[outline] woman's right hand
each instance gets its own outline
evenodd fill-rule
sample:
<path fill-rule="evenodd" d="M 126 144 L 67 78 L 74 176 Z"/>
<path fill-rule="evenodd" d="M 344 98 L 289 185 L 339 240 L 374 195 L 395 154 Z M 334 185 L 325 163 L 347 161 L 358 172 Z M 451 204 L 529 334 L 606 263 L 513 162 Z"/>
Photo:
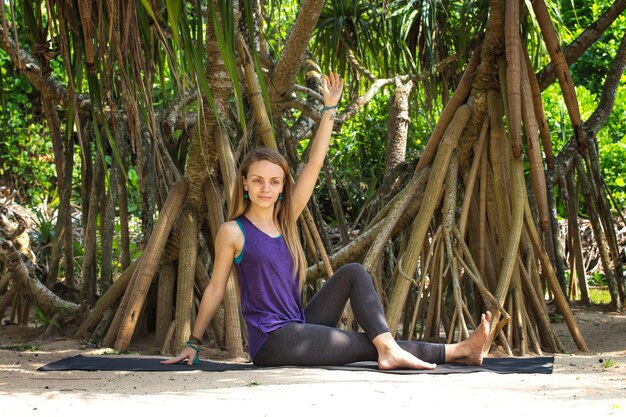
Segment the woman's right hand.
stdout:
<path fill-rule="evenodd" d="M 198 355 L 198 352 L 194 349 L 188 346 L 186 346 L 179 355 L 173 358 L 159 362 L 166 365 L 179 363 L 187 359 L 187 365 L 192 366 L 194 362 Z"/>
<path fill-rule="evenodd" d="M 322 87 L 324 102 L 324 106 L 336 106 L 341 96 L 343 87 L 343 82 L 338 74 L 331 72 L 327 75 L 323 75 L 322 82 Z"/>

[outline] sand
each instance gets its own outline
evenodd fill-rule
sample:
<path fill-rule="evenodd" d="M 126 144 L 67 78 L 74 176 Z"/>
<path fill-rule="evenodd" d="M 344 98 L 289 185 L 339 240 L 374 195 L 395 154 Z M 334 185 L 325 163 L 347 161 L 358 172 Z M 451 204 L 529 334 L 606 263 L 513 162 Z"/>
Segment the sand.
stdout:
<path fill-rule="evenodd" d="M 32 341 L 34 330 L 17 326 L 0 326 L 0 347 L 30 341 L 38 346 L 37 352 L 23 352 L 0 350 L 0 408 L 3 416 L 125 416 L 137 412 L 147 415 L 171 413 L 186 417 L 225 414 L 236 416 L 333 416 L 342 413 L 351 416 L 425 415 L 429 413 L 449 413 L 493 414 L 511 416 L 626 416 L 626 316 L 591 308 L 574 307 L 574 314 L 591 352 L 583 353 L 577 351 L 564 323 L 555 324 L 555 328 L 569 352 L 555 355 L 555 368 L 552 374 L 503 374 L 485 373 L 441 375 L 398 375 L 373 372 L 287 368 L 213 373 L 200 371 L 172 372 L 38 372 L 37 368 L 49 362 L 77 354 L 100 355 L 108 349 L 81 349 L 80 341 L 69 338 Z M 142 350 L 141 343 L 130 349 Z"/>

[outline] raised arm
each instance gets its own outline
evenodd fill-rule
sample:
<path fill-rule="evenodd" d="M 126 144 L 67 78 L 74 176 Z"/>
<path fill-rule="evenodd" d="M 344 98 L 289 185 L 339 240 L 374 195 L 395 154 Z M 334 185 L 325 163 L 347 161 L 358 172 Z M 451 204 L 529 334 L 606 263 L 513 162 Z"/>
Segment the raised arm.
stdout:
<path fill-rule="evenodd" d="M 203 294 L 195 324 L 191 335 L 193 339 L 201 340 L 204 333 L 223 299 L 227 283 L 237 248 L 241 249 L 242 242 L 238 242 L 241 233 L 238 228 L 235 222 L 228 222 L 221 225 L 216 237 L 215 248 L 215 260 L 210 282 Z M 179 356 L 160 362 L 164 364 L 169 364 L 178 363 L 186 359 L 188 361 L 188 365 L 192 365 L 194 360 L 197 356 L 196 350 L 188 346 L 181 351 Z"/>
<path fill-rule="evenodd" d="M 325 159 L 328 148 L 333 127 L 337 104 L 341 96 L 343 86 L 343 82 L 338 75 L 331 72 L 326 76 L 325 74 L 322 81 L 324 104 L 322 115 L 315 137 L 312 143 L 308 161 L 296 181 L 293 193 L 293 208 L 296 219 L 299 216 L 310 199 Z"/>

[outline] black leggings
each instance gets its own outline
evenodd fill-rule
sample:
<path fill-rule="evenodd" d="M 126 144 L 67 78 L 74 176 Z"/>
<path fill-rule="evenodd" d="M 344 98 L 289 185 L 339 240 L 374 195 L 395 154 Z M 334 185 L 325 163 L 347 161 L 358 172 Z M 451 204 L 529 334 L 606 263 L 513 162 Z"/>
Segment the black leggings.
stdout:
<path fill-rule="evenodd" d="M 339 269 L 316 294 L 304 308 L 306 323 L 294 323 L 286 325 L 271 333 L 256 355 L 253 361 L 256 365 L 266 366 L 294 365 L 299 366 L 339 365 L 361 361 L 377 361 L 378 353 L 371 340 L 381 334 L 389 331 L 382 306 L 373 286 L 371 278 L 363 266 L 359 264 L 347 264 Z M 424 361 L 439 364 L 445 361 L 445 345 L 416 341 L 398 341 L 399 346 Z M 350 303 L 356 320 L 366 333 L 340 330 L 336 328 L 348 299 Z"/>

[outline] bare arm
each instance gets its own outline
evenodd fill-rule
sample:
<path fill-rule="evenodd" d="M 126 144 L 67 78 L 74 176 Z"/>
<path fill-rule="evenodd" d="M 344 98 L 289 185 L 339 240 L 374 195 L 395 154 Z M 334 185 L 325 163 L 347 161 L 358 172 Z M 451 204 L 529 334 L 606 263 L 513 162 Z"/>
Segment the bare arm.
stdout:
<path fill-rule="evenodd" d="M 195 324 L 191 335 L 200 340 L 220 305 L 223 299 L 227 283 L 233 263 L 236 248 L 242 246 L 237 244 L 237 239 L 239 231 L 238 226 L 232 222 L 222 224 L 216 237 L 215 248 L 215 260 L 212 274 L 210 282 L 203 294 Z M 193 361 L 197 357 L 197 353 L 192 347 L 185 347 L 177 357 L 160 362 L 164 364 L 169 364 L 178 363 L 186 359 L 188 360 L 188 365 L 192 365 Z"/>
<path fill-rule="evenodd" d="M 334 107 L 323 111 L 321 120 L 311 147 L 308 160 L 296 182 L 293 193 L 293 210 L 296 217 L 298 217 L 310 199 L 326 156 L 332 132 L 336 110 L 336 106 L 340 98 L 343 86 L 343 82 L 338 75 L 331 72 L 323 77 L 323 85 L 324 107 Z"/>

